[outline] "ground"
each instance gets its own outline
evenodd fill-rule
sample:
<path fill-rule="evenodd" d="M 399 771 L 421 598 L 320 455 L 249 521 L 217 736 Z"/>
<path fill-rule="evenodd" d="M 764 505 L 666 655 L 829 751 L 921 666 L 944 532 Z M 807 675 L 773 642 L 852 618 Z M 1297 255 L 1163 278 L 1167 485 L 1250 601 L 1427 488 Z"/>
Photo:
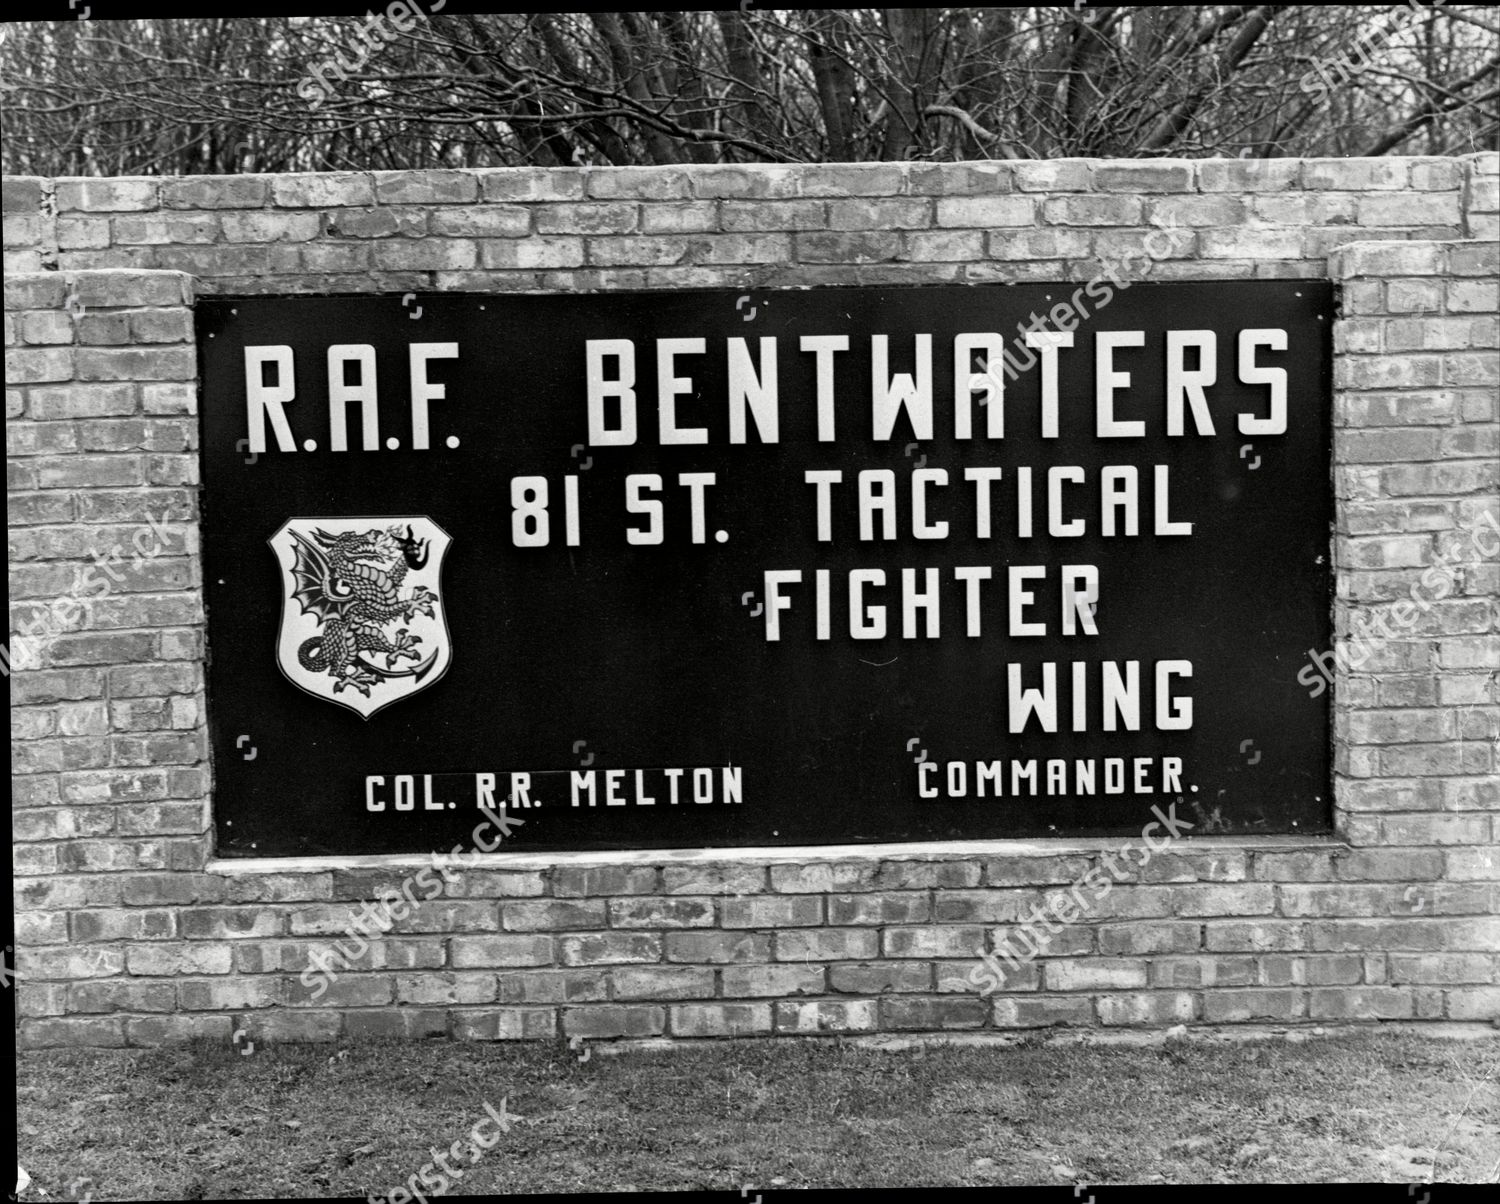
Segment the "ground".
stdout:
<path fill-rule="evenodd" d="M 489 1105 L 510 1119 L 494 1148 L 451 1161 L 464 1175 L 449 1194 L 860 1186 L 1367 1181 L 1496 1181 L 1500 1174 L 1500 1040 L 1437 1040 L 1408 1033 L 1358 1032 L 1298 1043 L 1177 1043 L 1133 1047 L 1042 1043 L 871 1048 L 834 1040 L 713 1042 L 605 1055 L 596 1045 L 420 1043 L 260 1047 L 197 1045 L 133 1051 L 48 1051 L 21 1056 L 18 1073 L 19 1160 L 33 1180 L 22 1201 L 388 1195 L 468 1132 Z"/>

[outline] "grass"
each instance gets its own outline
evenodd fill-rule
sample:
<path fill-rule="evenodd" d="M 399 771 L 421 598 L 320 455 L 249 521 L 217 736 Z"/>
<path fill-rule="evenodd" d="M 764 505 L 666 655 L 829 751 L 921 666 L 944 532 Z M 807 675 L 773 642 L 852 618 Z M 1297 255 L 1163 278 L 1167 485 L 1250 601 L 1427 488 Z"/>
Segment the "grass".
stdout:
<path fill-rule="evenodd" d="M 1402 1033 L 1367 1033 L 1296 1044 L 1173 1044 L 1151 1047 L 1022 1044 L 1018 1046 L 933 1045 L 892 1052 L 839 1041 L 714 1043 L 612 1055 L 548 1044 L 377 1043 L 259 1048 L 207 1045 L 132 1051 L 47 1051 L 18 1059 L 19 1158 L 34 1180 L 22 1200 L 212 1199 L 386 1194 L 482 1118 L 484 1100 L 524 1118 L 463 1173 L 452 1194 L 861 1186 L 1359 1181 L 1496 1181 L 1500 1167 L 1500 1041 L 1445 1042 Z"/>

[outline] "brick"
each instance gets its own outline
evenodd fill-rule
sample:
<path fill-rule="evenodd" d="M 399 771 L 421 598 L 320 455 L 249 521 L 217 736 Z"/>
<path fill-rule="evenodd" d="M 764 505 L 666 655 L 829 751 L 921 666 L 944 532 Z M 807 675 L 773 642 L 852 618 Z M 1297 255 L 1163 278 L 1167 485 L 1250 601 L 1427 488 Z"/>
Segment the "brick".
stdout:
<path fill-rule="evenodd" d="M 225 945 L 189 944 L 147 944 L 127 946 L 124 951 L 128 973 L 135 975 L 177 976 L 195 974 L 228 974 L 232 964 L 231 950 Z"/>
<path fill-rule="evenodd" d="M 534 871 L 475 870 L 469 869 L 458 873 L 452 870 L 457 880 L 446 883 L 446 893 L 452 897 L 481 899 L 541 896 L 546 893 L 546 882 L 542 873 Z"/>
<path fill-rule="evenodd" d="M 981 870 L 979 865 L 971 861 L 898 860 L 882 862 L 876 872 L 873 885 L 875 889 L 893 891 L 941 888 L 966 888 L 979 886 Z"/>
<path fill-rule="evenodd" d="M 1193 191 L 1193 175 L 1194 163 L 1190 161 L 1136 160 L 1122 160 L 1095 163 L 1091 172 L 1093 186 L 1097 191 L 1135 194 L 1156 192 L 1175 193 L 1189 193 Z"/>
<path fill-rule="evenodd" d="M 279 1006 L 283 1002 L 280 982 L 276 979 L 260 977 L 238 977 L 222 980 L 180 980 L 176 983 L 179 1005 L 184 1011 L 209 1011 L 250 1009 Z"/>
<path fill-rule="evenodd" d="M 653 966 L 649 967 L 624 967 L 613 971 L 609 976 L 614 998 L 622 1000 L 639 999 L 686 999 L 712 997 L 715 993 L 715 973 L 711 968 L 686 966 Z"/>
<path fill-rule="evenodd" d="M 847 994 L 874 996 L 892 992 L 931 992 L 934 988 L 931 963 L 911 962 L 890 963 L 868 963 L 830 966 L 828 973 L 830 990 Z"/>
<path fill-rule="evenodd" d="M 1302 230 L 1298 228 L 1246 227 L 1228 230 L 1208 229 L 1199 232 L 1199 246 L 1201 255 L 1208 259 L 1296 259 L 1302 255 Z"/>
<path fill-rule="evenodd" d="M 351 973 L 346 970 L 330 982 L 319 981 L 309 988 L 300 977 L 285 980 L 284 987 L 287 1004 L 291 1006 L 314 1005 L 328 1007 L 381 1007 L 394 1001 L 394 980 L 389 974 Z"/>
<path fill-rule="evenodd" d="M 10 176 L 5 178 L 3 184 L 3 193 L 0 193 L 0 208 L 6 213 L 36 213 L 42 208 L 44 195 L 43 191 L 44 181 L 41 177 Z"/>
<path fill-rule="evenodd" d="M 1073 996 L 1039 996 L 1023 998 L 1001 996 L 995 999 L 992 1008 L 993 1022 L 997 1028 L 1037 1028 L 1061 1026 L 1093 1027 L 1096 1023 L 1093 1005 L 1089 998 Z"/>
<path fill-rule="evenodd" d="M 1090 917 L 1101 919 L 1139 919 L 1167 917 L 1175 914 L 1177 907 L 1173 893 L 1178 890 L 1220 890 L 1231 889 L 1222 887 L 1208 888 L 1169 887 L 1116 885 L 1109 894 L 1091 900 Z"/>
<path fill-rule="evenodd" d="M 827 227 L 836 230 L 904 229 L 924 229 L 932 224 L 933 204 L 922 195 L 896 198 L 853 198 L 829 202 L 827 209 Z"/>
<path fill-rule="evenodd" d="M 813 862 L 805 865 L 773 865 L 770 869 L 770 884 L 773 891 L 789 893 L 825 893 L 873 890 L 879 867 L 869 862 Z"/>
<path fill-rule="evenodd" d="M 19 350 L 7 350 L 5 358 L 7 383 L 11 385 L 25 385 L 70 380 L 74 376 L 75 352 L 70 348 L 34 348 Z"/>
<path fill-rule="evenodd" d="M 1486 1021 L 1493 1024 L 1500 1015 L 1500 987 L 1474 987 L 1449 990 L 1446 994 L 1448 1019 L 1458 1021 Z"/>
<path fill-rule="evenodd" d="M 1409 169 L 1406 161 L 1398 157 L 1382 158 L 1306 158 L 1301 161 L 1301 186 L 1310 189 L 1364 190 L 1369 189 L 1405 189 L 1409 183 Z"/>
<path fill-rule="evenodd" d="M 500 168 L 475 172 L 481 185 L 485 201 L 520 201 L 543 202 L 576 200 L 584 196 L 586 177 L 616 169 L 592 169 L 588 172 L 571 169 L 521 168 Z"/>
<path fill-rule="evenodd" d="M 925 214 L 926 202 L 894 200 L 888 202 L 860 201 L 835 202 L 835 210 L 843 216 L 843 223 L 830 222 L 830 204 L 822 200 L 794 200 L 779 202 L 750 202 L 724 201 L 719 206 L 720 228 L 727 233 L 809 230 L 838 229 L 858 229 L 885 228 L 879 224 L 852 224 L 861 212 L 867 212 L 870 206 L 878 204 L 916 206 Z M 839 210 L 838 205 L 867 207 L 864 211 L 855 209 Z"/>
<path fill-rule="evenodd" d="M 721 228 L 718 207 L 716 202 L 689 202 L 678 204 L 650 204 L 642 206 L 640 230 L 645 234 L 673 234 L 713 232 Z"/>
<path fill-rule="evenodd" d="M 759 1033 L 769 1033 L 772 1028 L 772 1005 L 768 1003 L 673 1004 L 669 1009 L 672 1034 L 681 1037 L 733 1037 Z"/>
<path fill-rule="evenodd" d="M 662 960 L 662 937 L 655 934 L 620 932 L 604 932 L 558 938 L 559 958 L 562 964 L 570 966 L 582 966 L 599 964 L 653 962 Z M 674 960 L 707 960 L 693 958 L 673 959 Z M 538 961 L 527 964 L 542 964 Z"/>
<path fill-rule="evenodd" d="M 605 900 L 572 900 L 552 899 L 548 900 L 506 902 L 501 909 L 502 926 L 508 931 L 560 930 L 574 929 L 598 929 L 606 926 L 608 920 Z"/>
<path fill-rule="evenodd" d="M 1413 226 L 1457 226 L 1462 219 L 1458 193 L 1435 193 L 1402 193 L 1391 195 L 1362 195 L 1358 201 L 1358 225 L 1363 226 L 1386 227 Z"/>
<path fill-rule="evenodd" d="M 1254 875 L 1257 880 L 1303 882 L 1325 881 L 1333 877 L 1334 851 L 1314 851 L 1290 853 L 1255 853 L 1254 858 Z"/>
<path fill-rule="evenodd" d="M 86 270 L 70 274 L 68 283 L 76 292 L 79 301 L 87 310 L 138 307 L 173 307 L 193 303 L 192 280 L 185 272 L 166 270 L 137 271 L 133 270 Z"/>
<path fill-rule="evenodd" d="M 1204 925 L 1204 948 L 1218 952 L 1280 952 L 1306 949 L 1306 935 L 1303 924 L 1274 921 L 1252 922 L 1210 922 Z"/>
<path fill-rule="evenodd" d="M 692 196 L 692 172 L 676 166 L 594 167 L 583 175 L 589 197 L 602 199 L 681 200 Z"/>
<path fill-rule="evenodd" d="M 1390 974 L 1392 986 L 1406 983 L 1421 984 L 1433 984 L 1492 983 L 1500 973 L 1500 955 L 1459 953 L 1426 955 L 1392 955 L 1390 959 Z"/>
<path fill-rule="evenodd" d="M 1154 992 L 1101 996 L 1096 1003 L 1101 1024 L 1108 1027 L 1121 1026 L 1150 1026 L 1157 1027 L 1193 1021 L 1196 1017 L 1195 996 L 1186 992 L 1152 991 Z"/>
<path fill-rule="evenodd" d="M 997 989 L 1006 994 L 1021 991 L 1037 991 L 1041 984 L 1040 965 L 1034 961 L 1015 964 L 1000 960 L 992 964 L 970 961 L 944 961 L 933 963 L 937 992 L 966 994 L 978 991 L 984 996 Z"/>
<path fill-rule="evenodd" d="M 63 1015 L 68 984 L 31 984 L 17 982 L 17 1011 L 19 1017 L 42 1017 Z"/>
<path fill-rule="evenodd" d="M 800 233 L 795 236 L 794 256 L 797 262 L 806 263 L 865 264 L 891 261 L 901 254 L 901 235 L 887 231 L 829 231 L 825 232 Z"/>
<path fill-rule="evenodd" d="M 1336 863 L 1341 878 L 1351 881 L 1395 881 L 1399 882 L 1433 880 L 1442 877 L 1443 853 L 1436 850 L 1402 849 L 1381 850 L 1363 849 L 1352 851 L 1341 856 Z"/>
<path fill-rule="evenodd" d="M 1465 948 L 1454 941 L 1462 941 L 1464 925 L 1473 921 L 1446 921 L 1441 928 L 1430 921 L 1418 919 L 1369 920 L 1363 919 L 1338 919 L 1311 922 L 1307 927 L 1308 943 L 1306 947 L 1314 951 L 1361 953 L 1370 949 L 1382 949 L 1392 952 L 1408 951 L 1427 952 L 1440 950 L 1446 937 L 1450 948 Z"/>
<path fill-rule="evenodd" d="M 225 241 L 234 243 L 303 242 L 319 238 L 323 233 L 323 219 L 320 213 L 283 212 L 272 210 L 226 213 L 220 220 Z M 180 242 L 185 240 L 176 237 L 160 241 Z M 119 238 L 117 221 L 117 240 L 126 241 Z"/>
<path fill-rule="evenodd" d="M 801 195 L 803 182 L 807 175 L 801 168 L 770 165 L 705 165 L 694 168 L 690 177 L 693 195 L 699 199 L 728 199 L 751 198 L 771 200 L 793 198 Z M 901 180 L 897 179 L 889 189 L 890 194 L 899 191 Z M 835 190 L 834 195 L 840 195 L 843 190 Z M 870 195 L 851 192 L 847 195 Z"/>
<path fill-rule="evenodd" d="M 962 891 L 950 890 L 936 894 L 934 917 L 939 923 L 1014 923 L 1024 918 L 1038 903 L 1037 892 L 1013 890 Z"/>
<path fill-rule="evenodd" d="M 158 202 L 159 179 L 146 177 L 116 177 L 107 179 L 90 178 L 86 179 L 59 178 L 56 182 L 56 202 L 59 211 L 75 210 L 100 211 L 142 211 L 155 208 Z"/>
<path fill-rule="evenodd" d="M 944 958 L 972 958 L 984 947 L 984 930 L 977 926 L 956 926 L 892 927 L 884 929 L 881 934 L 882 953 L 884 957 L 933 959 Z M 850 954 L 855 960 L 874 956 L 872 952 L 868 954 Z M 873 942 L 875 934 L 868 932 L 863 934 Z M 859 929 L 847 929 L 846 932 L 859 933 Z"/>
<path fill-rule="evenodd" d="M 665 1026 L 665 1008 L 650 1006 L 601 1006 L 567 1009 L 563 1011 L 563 1032 L 570 1037 L 599 1038 L 656 1036 L 663 1033 Z"/>
<path fill-rule="evenodd" d="M 401 1004 L 430 1005 L 487 1003 L 496 1001 L 498 994 L 496 975 L 483 973 L 442 973 L 425 972 L 417 974 L 399 974 L 394 977 L 396 1003 Z M 528 982 L 537 976 L 527 973 L 512 973 L 504 976 L 507 984 L 517 981 Z"/>
<path fill-rule="evenodd" d="M 241 1027 L 246 1030 L 248 1039 L 255 1041 L 257 1045 L 283 1042 L 329 1042 L 338 1039 L 341 1031 L 341 1015 L 333 1011 L 309 1011 L 301 1014 L 280 1009 L 254 1013 L 239 1018 Z"/>
<path fill-rule="evenodd" d="M 270 180 L 263 176 L 169 177 L 161 182 L 162 203 L 166 208 L 183 209 L 260 208 L 266 204 L 270 195 Z"/>
<path fill-rule="evenodd" d="M 721 972 L 722 994 L 728 998 L 756 996 L 822 995 L 826 989 L 826 969 L 820 966 L 790 964 L 761 966 L 751 965 L 726 965 Z"/>
<path fill-rule="evenodd" d="M 110 220 L 110 243 L 117 246 L 141 245 L 172 246 L 214 243 L 221 229 L 221 218 L 212 214 L 190 214 L 158 211 L 149 214 L 120 216 Z M 317 229 L 315 221 L 312 230 L 306 237 L 315 236 Z M 246 239 L 229 236 L 236 242 Z M 226 222 L 223 229 L 230 229 Z"/>
<path fill-rule="evenodd" d="M 791 927 L 817 925 L 823 922 L 823 898 L 814 896 L 762 896 L 724 900 L 721 905 L 722 926 L 733 929 L 749 929 Z"/>
<path fill-rule="evenodd" d="M 1094 236 L 1090 231 L 1066 229 L 1036 229 L 1019 228 L 992 231 L 985 235 L 988 256 L 993 259 L 1008 261 L 1028 261 L 1082 259 L 1090 255 Z M 913 247 L 913 237 L 909 235 L 908 245 Z"/>
<path fill-rule="evenodd" d="M 405 204 L 440 205 L 472 203 L 479 196 L 479 184 L 475 173 L 458 170 L 427 169 L 419 171 L 377 171 L 372 173 L 376 198 L 381 205 Z"/>
<path fill-rule="evenodd" d="M 683 865 L 663 867 L 661 890 L 666 894 L 709 895 L 740 895 L 761 893 L 767 889 L 767 870 L 759 866 L 712 866 Z"/>
<path fill-rule="evenodd" d="M 550 965 L 553 961 L 552 937 L 546 936 L 509 935 L 490 936 L 456 936 L 449 942 L 450 964 L 454 969 L 467 969 L 493 967 Z M 575 958 L 567 958 L 567 941 L 583 938 L 565 938 L 562 942 L 565 964 L 582 964 Z"/>
<path fill-rule="evenodd" d="M 932 998 L 910 998 L 898 996 L 885 996 L 879 1000 L 878 1006 L 883 1028 L 898 1030 L 942 1031 L 977 1028 L 983 1025 L 990 1009 L 982 999 L 952 996 Z"/>
<path fill-rule="evenodd" d="M 159 347 L 155 348 L 80 348 L 77 352 L 77 376 L 80 381 L 133 381 L 190 380 L 197 374 L 193 349 L 184 347 Z M 109 480 L 99 480 L 100 485 L 110 485 Z"/>
<path fill-rule="evenodd" d="M 558 868 L 551 871 L 552 893 L 559 898 L 580 896 L 647 895 L 658 893 L 657 872 L 653 867 L 616 867 Z"/>
<path fill-rule="evenodd" d="M 1099 953 L 1104 954 L 1121 954 L 1184 953 L 1198 950 L 1201 937 L 1200 924 L 1175 922 L 1114 925 L 1101 925 L 1098 931 Z"/>
<path fill-rule="evenodd" d="M 791 235 L 775 232 L 712 235 L 690 240 L 694 262 L 707 265 L 769 264 L 788 264 L 793 259 Z"/>
<path fill-rule="evenodd" d="M 34 946 L 60 944 L 67 942 L 68 922 L 67 912 L 22 912 L 17 915 L 16 936 L 18 943 Z"/>
<path fill-rule="evenodd" d="M 1213 1023 L 1239 1023 L 1259 1021 L 1284 1022 L 1303 1018 L 1307 1013 L 1308 1001 L 1302 992 L 1294 989 L 1261 989 L 1257 990 L 1209 991 L 1203 994 L 1204 1020 Z"/>
<path fill-rule="evenodd" d="M 1272 913 L 1275 903 L 1275 890 L 1269 885 L 1245 884 L 1228 886 L 1184 886 L 1176 888 L 1175 900 L 1179 914 L 1185 916 L 1210 915 L 1241 916 Z"/>
<path fill-rule="evenodd" d="M 204 907 L 184 909 L 178 913 L 179 935 L 188 939 L 228 939 L 248 937 L 268 937 L 285 933 L 285 920 L 282 915 L 260 908 Z"/>
<path fill-rule="evenodd" d="M 115 1017 L 66 1018 L 23 1020 L 19 1026 L 17 1044 L 19 1049 L 36 1049 L 57 1047 L 123 1047 L 126 1043 L 123 1018 Z"/>
<path fill-rule="evenodd" d="M 692 928 L 711 927 L 714 923 L 714 906 L 712 900 L 699 898 L 660 898 L 639 897 L 609 901 L 609 925 L 621 928 Z"/>
<path fill-rule="evenodd" d="M 1414 1012 L 1413 998 L 1410 988 L 1378 986 L 1338 987 L 1314 989 L 1309 992 L 1308 1014 L 1311 1019 L 1353 1020 L 1412 1018 Z"/>
<path fill-rule="evenodd" d="M 1493 245 L 1473 244 L 1450 245 L 1447 257 L 1448 269 L 1452 274 L 1460 276 L 1493 276 L 1500 268 L 1500 247 Z"/>
<path fill-rule="evenodd" d="M 447 1013 L 440 1009 L 405 1008 L 398 1011 L 385 1010 L 371 1011 L 351 1011 L 344 1014 L 344 1035 L 354 1040 L 367 1039 L 396 1040 L 448 1036 Z"/>
<path fill-rule="evenodd" d="M 984 880 L 986 884 L 997 887 L 1059 885 L 1074 883 L 1089 870 L 1091 863 L 1089 857 L 1065 855 L 1001 858 L 984 862 Z"/>
<path fill-rule="evenodd" d="M 530 211 L 522 206 L 489 205 L 480 207 L 436 210 L 431 216 L 432 232 L 437 235 L 483 238 L 521 238 L 529 233 L 531 221 Z"/>
<path fill-rule="evenodd" d="M 987 229 L 999 227 L 1030 227 L 1035 221 L 1036 203 L 1033 197 L 1014 195 L 944 197 L 936 201 L 935 224 L 941 227 Z"/>
<path fill-rule="evenodd" d="M 276 206 L 288 208 L 317 208 L 347 206 L 369 206 L 375 203 L 373 180 L 366 173 L 307 173 L 278 175 L 271 178 L 272 201 Z"/>
<path fill-rule="evenodd" d="M 1237 849 L 1212 853 L 1184 852 L 1173 851 L 1153 853 L 1148 861 L 1138 867 L 1137 881 L 1147 883 L 1204 882 L 1233 883 L 1243 881 L 1247 875 L 1247 855 Z M 1123 868 L 1128 872 L 1136 867 L 1126 860 Z"/>
<path fill-rule="evenodd" d="M 1358 955 L 1327 955 L 1292 959 L 1292 972 L 1290 981 L 1303 982 L 1312 986 L 1350 985 L 1359 984 L 1364 976 L 1364 958 Z"/>
<path fill-rule="evenodd" d="M 1147 986 L 1147 970 L 1145 962 L 1132 960 L 1070 960 L 1066 961 L 1048 961 L 1043 968 L 1044 980 L 1048 991 L 1096 990 L 1111 990 L 1141 988 Z"/>
<path fill-rule="evenodd" d="M 866 929 L 850 928 L 835 929 L 821 928 L 817 929 L 792 929 L 778 932 L 776 936 L 776 961 L 791 961 L 866 960 L 880 956 L 880 940 L 878 932 Z"/>
<path fill-rule="evenodd" d="M 881 893 L 831 896 L 828 900 L 828 922 L 833 925 L 894 924 L 918 924 L 928 922 L 932 917 L 932 901 L 926 892 L 907 891 L 892 893 Z M 803 900 L 786 900 L 791 903 Z"/>
<path fill-rule="evenodd" d="M 1382 835 L 1386 843 L 1397 845 L 1478 845 L 1487 842 L 1485 817 L 1479 816 L 1413 816 L 1385 816 L 1381 821 Z M 1486 752 L 1482 745 L 1476 747 L 1480 753 Z"/>
<path fill-rule="evenodd" d="M 45 274 L 35 273 L 7 273 L 4 286 L 5 292 L 5 309 L 7 313 L 36 309 L 56 309 L 63 306 L 67 289 L 64 279 L 55 272 Z"/>
<path fill-rule="evenodd" d="M 450 238 L 426 238 L 428 239 L 382 241 L 373 245 L 373 260 L 376 270 L 397 271 L 453 271 L 475 268 L 479 262 L 478 245 L 471 240 Z"/>
<path fill-rule="evenodd" d="M 1453 950 L 1473 950 L 1491 952 L 1500 947 L 1500 917 L 1484 917 L 1486 918 L 1446 921 L 1443 925 L 1442 932 L 1446 939 L 1446 948 Z M 1420 945 L 1409 943 L 1400 947 L 1429 951 L 1437 946 L 1430 944 Z"/>
<path fill-rule="evenodd" d="M 1050 225 L 1107 226 L 1139 226 L 1143 222 L 1144 204 L 1141 198 L 1133 196 L 1054 196 L 1043 200 L 1041 207 L 1041 220 Z M 1030 218 L 1013 224 L 1029 224 Z"/>
<path fill-rule="evenodd" d="M 956 230 L 939 230 L 935 231 L 914 231 L 906 234 L 904 258 L 915 262 L 946 262 L 967 263 L 985 257 L 985 235 L 978 231 Z"/>
<path fill-rule="evenodd" d="M 539 235 L 560 234 L 630 234 L 638 229 L 640 207 L 636 203 L 610 203 L 556 204 L 536 210 L 536 231 Z"/>
<path fill-rule="evenodd" d="M 775 1004 L 776 1028 L 778 1032 L 800 1034 L 874 1031 L 878 1026 L 875 1000 L 843 1001 L 816 1000 L 812 1001 L 782 1001 Z"/>

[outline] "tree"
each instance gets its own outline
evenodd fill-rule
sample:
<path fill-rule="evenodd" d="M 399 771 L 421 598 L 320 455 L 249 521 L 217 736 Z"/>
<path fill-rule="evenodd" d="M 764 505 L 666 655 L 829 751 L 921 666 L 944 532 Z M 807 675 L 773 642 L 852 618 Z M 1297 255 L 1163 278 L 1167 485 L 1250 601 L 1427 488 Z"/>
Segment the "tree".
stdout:
<path fill-rule="evenodd" d="M 376 18 L 215 18 L 10 25 L 0 52 L 6 131 L 0 162 L 10 174 L 86 175 L 484 166 L 1151 156 L 1452 154 L 1500 147 L 1500 33 L 1489 7 L 1145 6 L 819 10 L 465 15 L 403 7 Z"/>

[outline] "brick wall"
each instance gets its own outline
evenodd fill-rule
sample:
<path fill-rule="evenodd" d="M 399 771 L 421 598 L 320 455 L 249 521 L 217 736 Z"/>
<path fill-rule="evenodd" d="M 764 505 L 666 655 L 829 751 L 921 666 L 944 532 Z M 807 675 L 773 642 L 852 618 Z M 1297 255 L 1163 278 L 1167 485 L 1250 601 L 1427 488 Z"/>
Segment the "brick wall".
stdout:
<path fill-rule="evenodd" d="M 1456 159 L 1047 162 L 386 173 L 181 179 L 7 180 L 4 187 L 11 589 L 12 639 L 14 830 L 21 1044 L 147 1044 L 194 1035 L 321 1039 L 365 1031 L 483 1038 L 734 1034 L 1413 1019 L 1486 1020 L 1500 1014 L 1500 638 L 1496 637 L 1497 559 L 1450 553 L 1459 528 L 1497 509 L 1498 156 Z M 1165 224 L 1191 232 L 1150 279 L 1331 278 L 1345 288 L 1335 339 L 1336 628 L 1355 669 L 1335 671 L 1335 838 L 1187 839 L 1098 902 L 996 995 L 981 999 L 968 974 L 996 932 L 1103 860 L 1112 842 L 995 842 L 802 852 L 497 857 L 407 916 L 316 999 L 302 976 L 316 950 L 341 939 L 351 914 L 418 863 L 408 858 L 261 866 L 213 862 L 204 717 L 192 296 L 200 293 L 610 289 L 1085 279 Z M 1409 621 L 1389 614 L 1415 588 L 1426 602 Z"/>

